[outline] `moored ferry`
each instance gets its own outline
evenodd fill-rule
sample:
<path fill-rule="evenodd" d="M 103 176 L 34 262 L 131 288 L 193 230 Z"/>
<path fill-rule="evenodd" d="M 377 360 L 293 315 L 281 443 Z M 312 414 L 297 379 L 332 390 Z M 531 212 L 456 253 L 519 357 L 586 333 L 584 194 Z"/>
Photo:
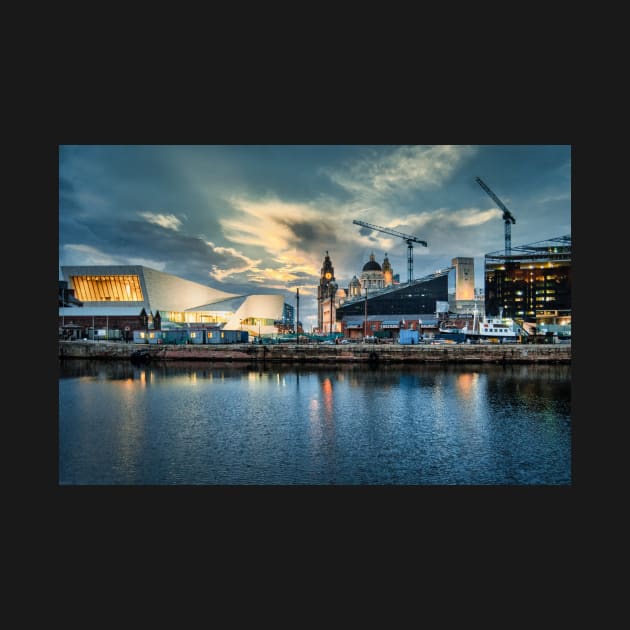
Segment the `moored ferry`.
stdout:
<path fill-rule="evenodd" d="M 519 334 L 520 334 L 512 319 L 500 317 L 487 317 L 477 318 L 477 313 L 475 313 L 471 325 L 467 323 L 463 328 L 449 327 L 448 326 L 440 327 L 436 339 L 458 343 L 473 343 L 482 342 L 505 343 L 516 342 Z"/>
<path fill-rule="evenodd" d="M 483 317 L 478 322 L 476 312 L 471 328 L 466 325 L 462 330 L 466 337 L 467 341 L 486 341 L 498 343 L 513 342 L 517 342 L 517 330 L 512 319 L 500 317 Z"/>

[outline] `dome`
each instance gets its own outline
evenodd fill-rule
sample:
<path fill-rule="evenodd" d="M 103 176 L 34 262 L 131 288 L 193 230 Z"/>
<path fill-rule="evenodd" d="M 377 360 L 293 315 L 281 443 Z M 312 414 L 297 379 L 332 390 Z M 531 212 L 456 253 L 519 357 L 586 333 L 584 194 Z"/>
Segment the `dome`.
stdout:
<path fill-rule="evenodd" d="M 375 260 L 375 259 L 373 252 L 370 256 L 370 260 L 363 266 L 363 271 L 382 271 L 381 267 Z"/>

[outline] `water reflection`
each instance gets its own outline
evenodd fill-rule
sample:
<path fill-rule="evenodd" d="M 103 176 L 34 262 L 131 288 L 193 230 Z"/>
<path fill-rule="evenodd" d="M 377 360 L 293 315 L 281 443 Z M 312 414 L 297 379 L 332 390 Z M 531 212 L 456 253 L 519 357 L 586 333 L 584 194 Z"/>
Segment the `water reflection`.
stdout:
<path fill-rule="evenodd" d="M 379 366 L 370 369 L 363 365 L 318 366 L 206 364 L 197 362 L 136 365 L 126 362 L 97 362 L 85 360 L 63 360 L 59 366 L 59 474 L 61 483 L 114 484 L 568 484 L 571 478 L 570 366 Z"/>

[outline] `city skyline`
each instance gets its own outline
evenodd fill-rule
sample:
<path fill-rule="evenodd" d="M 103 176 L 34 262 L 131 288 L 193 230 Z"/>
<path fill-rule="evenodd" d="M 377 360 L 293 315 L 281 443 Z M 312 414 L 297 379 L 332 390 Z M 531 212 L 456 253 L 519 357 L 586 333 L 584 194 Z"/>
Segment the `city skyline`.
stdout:
<path fill-rule="evenodd" d="M 475 288 L 483 288 L 483 255 L 504 248 L 503 212 L 474 179 L 479 176 L 513 213 L 512 246 L 516 246 L 571 234 L 571 146 L 563 145 L 392 146 L 388 145 L 254 145 L 124 146 L 60 145 L 59 150 L 59 265 L 140 264 L 231 293 L 283 293 L 287 302 L 295 306 L 296 289 L 300 288 L 300 318 L 306 330 L 317 325 L 317 291 L 323 259 L 328 250 L 339 287 L 346 287 L 354 274 L 359 276 L 372 251 L 380 264 L 386 254 L 402 283 L 407 279 L 407 244 L 401 239 L 352 224 L 355 219 L 415 236 L 428 242 L 428 247 L 413 247 L 415 279 L 448 266 L 454 257 L 475 258 Z"/>

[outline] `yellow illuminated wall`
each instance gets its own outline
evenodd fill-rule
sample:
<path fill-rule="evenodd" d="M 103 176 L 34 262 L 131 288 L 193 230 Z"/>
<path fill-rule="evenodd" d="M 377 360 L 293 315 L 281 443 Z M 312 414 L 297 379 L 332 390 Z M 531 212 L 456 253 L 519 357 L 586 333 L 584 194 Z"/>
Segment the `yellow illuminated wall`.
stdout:
<path fill-rule="evenodd" d="M 144 301 L 139 278 L 137 275 L 115 275 L 113 276 L 71 276 L 72 285 L 74 286 L 75 295 L 79 300 L 89 302 L 99 301 L 124 302 L 137 302 Z"/>
<path fill-rule="evenodd" d="M 453 258 L 451 264 L 455 267 L 456 272 L 455 300 L 474 300 L 474 258 L 469 258 L 460 257 Z"/>

